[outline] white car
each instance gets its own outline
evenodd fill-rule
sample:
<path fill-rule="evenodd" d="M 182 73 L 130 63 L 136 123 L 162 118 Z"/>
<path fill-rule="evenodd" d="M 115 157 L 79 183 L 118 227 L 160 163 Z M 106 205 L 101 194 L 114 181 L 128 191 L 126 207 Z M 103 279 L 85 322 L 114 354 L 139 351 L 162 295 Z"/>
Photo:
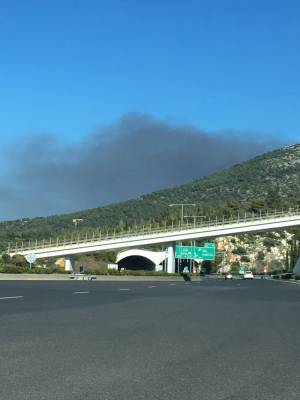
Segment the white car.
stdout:
<path fill-rule="evenodd" d="M 225 276 L 225 279 L 233 279 L 233 275 L 231 273 L 227 273 Z"/>
<path fill-rule="evenodd" d="M 70 279 L 79 280 L 96 280 L 96 275 L 89 274 L 84 272 L 77 272 L 79 273 L 74 273 L 70 275 Z"/>
<path fill-rule="evenodd" d="M 244 274 L 243 279 L 253 279 L 254 277 L 253 272 L 251 271 L 246 271 Z"/>

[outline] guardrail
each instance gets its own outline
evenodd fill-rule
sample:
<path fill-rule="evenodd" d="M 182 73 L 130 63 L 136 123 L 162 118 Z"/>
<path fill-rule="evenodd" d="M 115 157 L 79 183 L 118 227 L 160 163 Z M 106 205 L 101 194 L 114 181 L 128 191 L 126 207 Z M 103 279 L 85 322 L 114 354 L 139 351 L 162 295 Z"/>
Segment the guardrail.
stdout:
<path fill-rule="evenodd" d="M 79 235 L 69 238 L 54 238 L 25 242 L 18 242 L 13 245 L 9 243 L 7 250 L 8 255 L 12 253 L 16 254 L 28 251 L 55 247 L 56 248 L 85 243 L 93 243 L 118 239 L 129 239 L 136 236 L 149 237 L 163 233 L 187 231 L 197 229 L 206 229 L 222 227 L 232 225 L 244 224 L 254 222 L 274 220 L 296 216 L 300 217 L 300 211 L 298 207 L 280 211 L 253 213 L 237 214 L 236 218 L 228 218 L 222 217 L 210 218 L 199 223 L 194 220 L 194 223 L 180 223 L 161 226 L 152 228 L 151 226 L 136 227 L 136 229 L 117 232 L 115 229 L 112 233 L 108 231 L 96 233 L 95 232 L 89 236 L 87 234 L 83 237 Z"/>

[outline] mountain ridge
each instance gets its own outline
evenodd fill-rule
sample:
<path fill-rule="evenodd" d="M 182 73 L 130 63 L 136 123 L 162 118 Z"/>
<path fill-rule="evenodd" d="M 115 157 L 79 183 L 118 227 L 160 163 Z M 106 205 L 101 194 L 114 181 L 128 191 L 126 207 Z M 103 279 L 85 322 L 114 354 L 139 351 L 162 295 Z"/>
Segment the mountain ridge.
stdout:
<path fill-rule="evenodd" d="M 263 154 L 242 163 L 237 164 L 222 171 L 173 187 L 142 195 L 135 199 L 91 209 L 59 215 L 45 217 L 27 218 L 11 221 L 4 221 L 0 223 L 0 245 L 3 251 L 4 244 L 9 241 L 47 238 L 60 234 L 68 234 L 75 230 L 73 219 L 83 219 L 78 225 L 77 232 L 93 229 L 107 229 L 113 227 L 123 229 L 134 224 L 141 223 L 168 221 L 179 219 L 180 215 L 179 207 L 167 207 L 172 203 L 197 203 L 197 207 L 193 209 L 193 214 L 204 215 L 223 215 L 238 209 L 254 212 L 261 209 L 292 206 L 300 202 L 300 144 L 296 143 Z"/>

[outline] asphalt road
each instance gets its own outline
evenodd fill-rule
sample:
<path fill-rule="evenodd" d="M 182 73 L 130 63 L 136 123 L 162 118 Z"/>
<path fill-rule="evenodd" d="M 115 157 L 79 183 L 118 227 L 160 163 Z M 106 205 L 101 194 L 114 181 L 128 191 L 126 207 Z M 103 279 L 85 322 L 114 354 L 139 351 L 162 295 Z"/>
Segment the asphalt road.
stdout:
<path fill-rule="evenodd" d="M 198 283 L 186 284 L 179 282 L 46 282 L 0 281 L 0 400 L 144 400 L 178 400 L 253 400 L 299 400 L 300 393 L 300 285 L 273 281 L 228 281 L 208 279 Z"/>

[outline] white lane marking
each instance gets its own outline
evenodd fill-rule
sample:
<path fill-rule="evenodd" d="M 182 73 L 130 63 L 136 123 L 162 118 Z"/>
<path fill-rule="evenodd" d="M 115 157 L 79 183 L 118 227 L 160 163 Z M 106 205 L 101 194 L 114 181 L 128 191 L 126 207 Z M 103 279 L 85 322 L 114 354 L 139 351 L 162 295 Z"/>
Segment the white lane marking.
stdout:
<path fill-rule="evenodd" d="M 281 280 L 273 279 L 273 281 L 283 283 L 289 283 L 299 285 L 300 283 L 300 282 L 296 281 L 288 280 Z"/>
<path fill-rule="evenodd" d="M 0 300 L 15 299 L 23 298 L 25 296 L 8 296 L 10 297 L 6 296 L 8 297 L 0 297 Z"/>
<path fill-rule="evenodd" d="M 168 285 L 172 286 L 177 285 L 175 283 L 171 283 Z"/>
<path fill-rule="evenodd" d="M 76 291 L 78 292 L 73 292 L 73 294 L 89 294 L 89 292 L 87 291 Z"/>
<path fill-rule="evenodd" d="M 121 288 L 118 290 L 123 291 L 128 291 L 131 289 L 127 288 Z"/>
<path fill-rule="evenodd" d="M 152 286 L 148 286 L 148 288 L 156 288 L 158 286 L 150 285 Z"/>

